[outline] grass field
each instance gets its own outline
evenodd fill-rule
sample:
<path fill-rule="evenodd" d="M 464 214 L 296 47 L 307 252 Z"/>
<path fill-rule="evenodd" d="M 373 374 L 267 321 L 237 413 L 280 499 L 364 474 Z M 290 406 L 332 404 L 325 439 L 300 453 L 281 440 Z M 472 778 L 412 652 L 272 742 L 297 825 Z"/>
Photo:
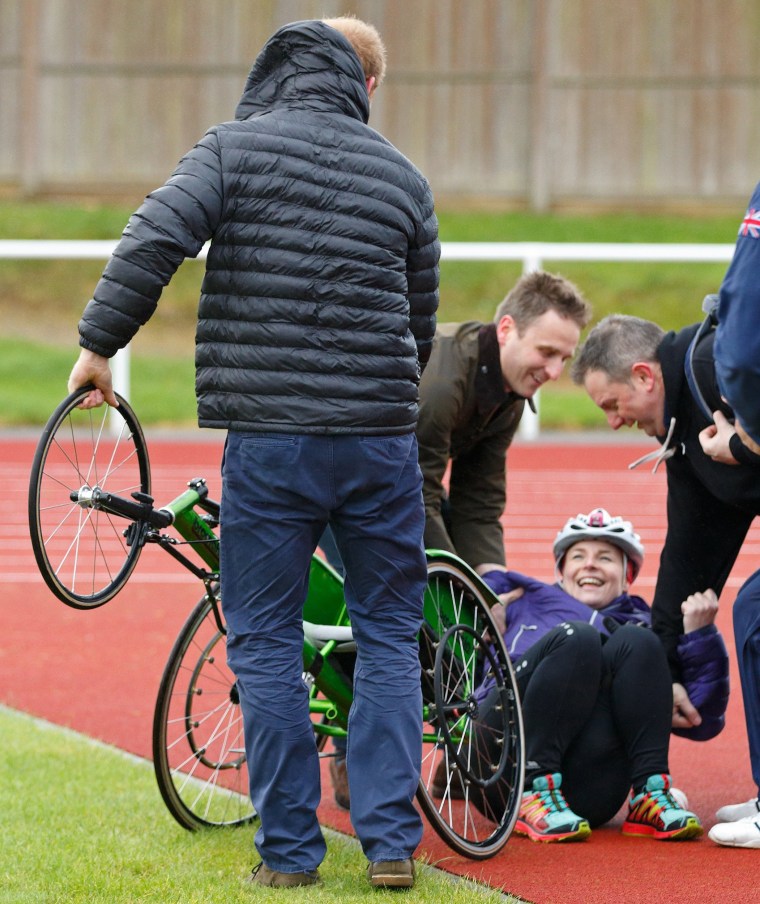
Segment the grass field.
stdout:
<path fill-rule="evenodd" d="M 328 834 L 328 855 L 322 867 L 323 887 L 300 890 L 257 889 L 255 893 L 243 881 L 258 858 L 252 845 L 253 828 L 189 833 L 175 824 L 161 802 L 150 764 L 96 743 L 69 731 L 0 707 L 0 733 L 6 739 L 0 765 L 3 806 L 0 810 L 0 904 L 205 904 L 216 902 L 282 901 L 283 893 L 290 904 L 329 904 L 380 900 L 365 878 L 366 861 L 356 842 L 336 833 Z M 402 898 L 411 904 L 466 904 L 516 900 L 423 866 L 416 887 Z"/>
<path fill-rule="evenodd" d="M 4 326 L 0 349 L 0 426 L 39 425 L 64 393 L 66 378 L 77 353 L 77 321 L 102 269 L 102 262 L 0 260 L 0 315 Z M 730 215 L 663 216 L 619 213 L 547 214 L 441 209 L 439 213 L 441 238 L 445 241 L 699 242 L 732 244 L 743 210 Z M 203 270 L 201 261 L 184 263 L 162 297 L 157 313 L 132 343 L 132 398 L 144 424 L 195 424 L 192 364 L 197 297 Z M 596 320 L 615 310 L 656 320 L 668 330 L 700 320 L 703 295 L 717 290 L 725 270 L 724 264 L 564 263 L 544 261 L 546 269 L 561 273 L 576 283 L 593 304 Z M 0 201 L 0 239 L 38 238 L 59 239 L 117 239 L 133 207 L 95 204 L 19 203 Z M 520 275 L 520 263 L 442 262 L 440 321 L 490 320 L 496 305 Z M 541 425 L 550 429 L 585 429 L 604 426 L 602 416 L 566 376 L 541 392 Z"/>

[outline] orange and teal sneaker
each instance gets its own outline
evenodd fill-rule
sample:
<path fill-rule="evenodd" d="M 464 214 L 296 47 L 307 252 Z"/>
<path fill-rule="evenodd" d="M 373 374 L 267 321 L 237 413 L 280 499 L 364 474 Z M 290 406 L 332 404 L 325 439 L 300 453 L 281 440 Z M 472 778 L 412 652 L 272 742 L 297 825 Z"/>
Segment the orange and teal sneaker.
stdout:
<path fill-rule="evenodd" d="M 703 833 L 702 825 L 695 814 L 681 807 L 671 793 L 671 777 L 666 774 L 657 774 L 649 777 L 643 790 L 629 799 L 629 813 L 622 827 L 622 834 L 632 836 L 648 837 L 658 840 L 686 840 L 700 837 Z"/>
<path fill-rule="evenodd" d="M 528 836 L 532 841 L 545 842 L 580 841 L 589 836 L 591 831 L 588 821 L 575 814 L 569 807 L 560 789 L 562 778 L 560 772 L 536 777 L 532 783 L 532 790 L 524 792 L 519 815 L 513 831 L 517 834 Z"/>

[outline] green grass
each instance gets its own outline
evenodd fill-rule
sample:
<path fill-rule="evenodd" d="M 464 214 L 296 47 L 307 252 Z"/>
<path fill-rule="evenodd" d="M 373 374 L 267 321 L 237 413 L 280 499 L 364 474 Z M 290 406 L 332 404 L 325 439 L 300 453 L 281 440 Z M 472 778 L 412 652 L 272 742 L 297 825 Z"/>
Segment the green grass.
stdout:
<path fill-rule="evenodd" d="M 78 350 L 74 344 L 64 347 L 44 345 L 25 339 L 13 339 L 2 337 L 0 341 L 0 426 L 16 428 L 29 426 L 41 427 L 66 394 L 66 384 Z M 132 377 L 130 398 L 141 424 L 155 426 L 190 427 L 197 424 L 194 391 L 194 368 L 191 356 L 166 359 L 151 355 L 145 356 L 135 355 L 131 362 Z"/>
<path fill-rule="evenodd" d="M 258 858 L 252 845 L 253 828 L 189 833 L 175 824 L 161 802 L 150 765 L 70 732 L 0 707 L 0 732 L 5 739 L 0 771 L 4 807 L 0 808 L 0 904 L 205 904 L 216 902 L 282 901 L 283 893 L 290 904 L 329 904 L 380 900 L 365 879 L 366 860 L 355 842 L 335 833 L 328 833 L 328 855 L 322 867 L 323 887 L 300 890 L 252 889 L 242 882 Z M 434 869 L 422 868 L 415 889 L 404 895 L 404 902 L 464 904 L 517 900 L 452 878 Z"/>
<path fill-rule="evenodd" d="M 734 243 L 740 213 L 732 216 L 709 214 L 702 216 L 615 215 L 607 213 L 580 215 L 560 214 L 496 213 L 440 211 L 441 236 L 444 241 L 501 241 L 669 243 Z M 725 264 L 566 262 L 545 260 L 545 269 L 561 273 L 576 283 L 593 305 L 596 320 L 611 312 L 632 313 L 657 321 L 668 330 L 699 320 L 703 295 L 717 290 L 725 270 Z M 519 262 L 444 262 L 441 268 L 441 320 L 491 319 L 496 306 L 521 274 Z"/>
<path fill-rule="evenodd" d="M 65 391 L 66 379 L 77 354 L 76 323 L 102 269 L 102 262 L 0 260 L 0 316 L 4 325 L 0 349 L 0 426 L 40 425 Z M 445 241 L 485 241 L 733 243 L 740 214 L 666 215 L 591 213 L 586 214 L 501 212 L 439 209 L 441 238 Z M 198 293 L 203 271 L 201 262 L 185 262 L 165 292 L 155 316 L 132 343 L 132 399 L 142 423 L 149 424 L 195 424 L 192 357 Z M 676 329 L 701 318 L 701 298 L 717 289 L 725 271 L 725 264 L 563 262 L 546 260 L 544 266 L 573 280 L 593 304 L 596 320 L 613 311 L 635 314 L 659 322 L 665 329 Z M 139 197 L 132 206 L 0 201 L 0 238 L 116 239 Z M 520 275 L 519 262 L 442 262 L 440 321 L 490 320 L 496 306 Z M 542 389 L 541 411 L 542 427 L 550 429 L 579 429 L 602 427 L 603 418 L 565 375 L 559 383 Z"/>

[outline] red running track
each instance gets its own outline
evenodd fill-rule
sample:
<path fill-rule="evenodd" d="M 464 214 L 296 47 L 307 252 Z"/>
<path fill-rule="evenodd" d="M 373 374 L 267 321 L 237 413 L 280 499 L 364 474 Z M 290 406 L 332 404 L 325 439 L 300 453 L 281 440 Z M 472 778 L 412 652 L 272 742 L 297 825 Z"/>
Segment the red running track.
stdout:
<path fill-rule="evenodd" d="M 26 499 L 34 439 L 1 439 L 3 482 L 11 502 L 0 529 L 0 558 L 5 588 L 0 615 L 0 699 L 4 704 L 75 729 L 141 756 L 150 756 L 152 709 L 160 675 L 175 636 L 200 591 L 195 582 L 156 547 L 146 549 L 126 590 L 104 607 L 88 612 L 71 610 L 51 596 L 36 570 L 28 537 Z M 670 843 L 623 837 L 619 831 L 620 815 L 614 823 L 596 831 L 585 844 L 541 845 L 514 836 L 497 857 L 479 864 L 453 854 L 427 827 L 419 853 L 441 868 L 503 889 L 536 904 L 630 904 L 658 902 L 681 904 L 727 898 L 734 904 L 755 904 L 760 888 L 760 852 L 719 848 L 704 838 L 694 842 Z M 512 568 L 552 580 L 551 541 L 567 516 L 601 505 L 634 521 L 649 553 L 636 589 L 651 598 L 665 527 L 665 474 L 652 475 L 645 467 L 630 473 L 625 465 L 648 449 L 639 442 L 591 443 L 580 441 L 520 443 L 510 451 L 505 545 Z M 723 594 L 719 619 L 732 659 L 732 692 L 725 732 L 703 745 L 674 738 L 671 753 L 671 772 L 708 828 L 717 805 L 753 796 L 731 627 L 731 603 L 741 582 L 755 569 L 760 558 L 760 531 L 754 527 Z M 149 435 L 155 494 L 158 502 L 177 496 L 188 479 L 206 476 L 212 496 L 219 497 L 220 438 L 199 434 L 203 439 L 187 443 Z M 324 824 L 350 832 L 348 816 L 333 805 L 327 779 L 320 817 Z"/>

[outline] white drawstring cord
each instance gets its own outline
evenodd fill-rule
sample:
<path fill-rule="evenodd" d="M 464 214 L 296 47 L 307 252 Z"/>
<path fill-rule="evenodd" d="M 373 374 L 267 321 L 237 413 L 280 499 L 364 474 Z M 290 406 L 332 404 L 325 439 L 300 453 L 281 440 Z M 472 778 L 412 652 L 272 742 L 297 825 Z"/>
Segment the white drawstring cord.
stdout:
<path fill-rule="evenodd" d="M 677 450 L 677 446 L 668 448 L 675 429 L 676 420 L 674 416 L 670 422 L 669 428 L 664 441 L 661 447 L 639 458 L 628 465 L 628 469 L 631 470 L 643 464 L 653 460 L 655 461 L 652 471 L 654 475 L 661 463 L 675 455 Z"/>

